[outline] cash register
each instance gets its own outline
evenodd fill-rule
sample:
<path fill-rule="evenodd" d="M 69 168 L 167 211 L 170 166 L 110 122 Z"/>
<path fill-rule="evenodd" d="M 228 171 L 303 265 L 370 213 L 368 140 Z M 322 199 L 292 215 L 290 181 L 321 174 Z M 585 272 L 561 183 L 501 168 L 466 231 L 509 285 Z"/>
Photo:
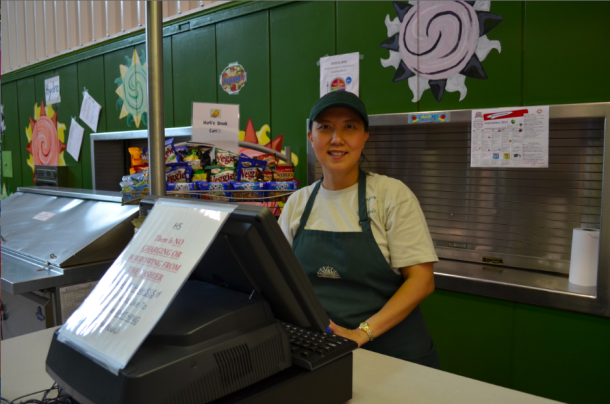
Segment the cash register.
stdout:
<path fill-rule="evenodd" d="M 116 375 L 73 347 L 59 341 L 55 332 L 46 362 L 46 371 L 76 403 L 85 404 L 159 403 L 170 404 L 228 403 L 342 403 L 352 398 L 352 351 L 358 346 L 355 342 L 327 333 L 329 320 L 309 281 L 275 219 L 267 208 L 240 204 L 230 215 L 212 244 L 155 327 L 127 365 Z M 141 201 L 141 214 L 147 215 L 160 197 L 148 196 Z M 208 206 L 221 202 L 187 201 Z"/>

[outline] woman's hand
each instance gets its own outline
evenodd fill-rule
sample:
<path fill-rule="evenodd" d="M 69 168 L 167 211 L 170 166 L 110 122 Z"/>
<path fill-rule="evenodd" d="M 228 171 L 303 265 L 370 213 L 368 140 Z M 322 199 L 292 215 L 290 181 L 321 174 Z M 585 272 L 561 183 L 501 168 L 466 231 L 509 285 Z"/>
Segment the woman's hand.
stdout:
<path fill-rule="evenodd" d="M 330 323 L 330 328 L 332 333 L 339 336 L 355 341 L 358 345 L 360 347 L 369 341 L 368 335 L 363 331 L 359 329 L 351 330 L 345 328 L 337 325 L 331 320 Z"/>

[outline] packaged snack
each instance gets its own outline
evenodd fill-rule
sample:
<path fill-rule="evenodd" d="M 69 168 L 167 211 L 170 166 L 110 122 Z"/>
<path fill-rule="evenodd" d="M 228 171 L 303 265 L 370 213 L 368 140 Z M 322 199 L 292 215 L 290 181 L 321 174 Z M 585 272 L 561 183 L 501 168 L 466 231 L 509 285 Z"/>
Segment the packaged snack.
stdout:
<path fill-rule="evenodd" d="M 131 156 L 131 167 L 139 166 L 143 164 L 142 161 L 141 154 L 142 156 L 142 151 L 140 148 L 136 147 L 130 147 L 132 148 L 128 148 L 128 150 Z"/>
<path fill-rule="evenodd" d="M 265 183 L 268 191 L 266 196 L 271 197 L 277 197 L 271 201 L 276 201 L 285 202 L 288 197 L 287 193 L 298 190 L 298 183 L 295 181 L 277 181 L 275 182 L 269 182 Z"/>
<path fill-rule="evenodd" d="M 265 184 L 261 182 L 232 182 L 231 185 L 233 192 L 233 197 L 237 203 L 238 202 L 243 199 L 253 199 L 260 198 L 264 195 L 262 191 L 265 189 Z"/>
<path fill-rule="evenodd" d="M 196 182 L 198 189 L 202 191 L 208 191 L 205 195 L 201 195 L 201 199 L 207 199 L 223 201 L 230 201 L 231 197 L 231 192 L 225 192 L 231 190 L 231 184 L 228 182 Z"/>
<path fill-rule="evenodd" d="M 229 167 L 235 167 L 237 164 L 239 159 L 239 155 L 235 153 L 217 148 L 215 150 L 216 163 L 218 166 Z"/>
<path fill-rule="evenodd" d="M 174 140 L 175 139 L 171 138 L 165 141 L 165 163 L 173 163 L 180 162 L 183 160 L 182 159 L 179 153 L 177 153 L 174 147 Z"/>
<path fill-rule="evenodd" d="M 192 170 L 200 170 L 204 167 L 201 166 L 201 161 L 197 159 L 198 160 L 185 160 L 184 162 L 186 163 L 194 169 Z"/>
<path fill-rule="evenodd" d="M 183 161 L 185 161 L 188 156 L 189 152 L 189 150 L 187 146 L 183 146 L 175 145 L 174 148 L 176 152 L 177 153 L 178 153 Z"/>
<path fill-rule="evenodd" d="M 135 166 L 131 168 L 130 169 L 130 174 L 143 173 L 147 173 L 149 168 L 149 166 L 147 165 L 138 165 L 140 166 Z"/>
<path fill-rule="evenodd" d="M 259 160 L 251 158 L 242 154 L 239 159 L 236 175 L 236 180 L 239 182 L 257 182 L 263 180 L 263 172 L 267 164 L 266 161 Z"/>
<path fill-rule="evenodd" d="M 293 167 L 290 165 L 278 165 L 275 170 L 274 176 L 274 180 L 277 181 L 293 181 L 294 179 L 294 174 Z"/>
<path fill-rule="evenodd" d="M 193 171 L 191 167 L 187 165 L 177 165 L 173 167 L 170 166 L 170 170 L 166 172 L 166 181 L 171 183 L 182 182 L 192 182 L 192 175 Z"/>
<path fill-rule="evenodd" d="M 179 193 L 173 195 L 181 198 L 196 198 L 196 194 L 189 194 L 188 192 L 196 191 L 196 187 L 195 183 L 189 182 L 168 183 L 166 185 L 166 191 L 170 192 L 172 191 L 185 192 L 187 193 Z"/>
<path fill-rule="evenodd" d="M 274 154 L 264 154 L 254 157 L 254 158 L 258 160 L 265 161 L 267 162 L 267 165 L 276 164 L 276 158 Z"/>
<path fill-rule="evenodd" d="M 212 165 L 212 159 L 211 152 L 214 148 L 214 146 L 210 144 L 199 142 L 194 142 L 190 141 L 183 144 L 188 148 L 188 154 L 186 160 L 200 160 L 200 167 L 204 167 Z"/>
<path fill-rule="evenodd" d="M 273 181 L 273 171 L 267 169 L 263 171 L 263 180 L 264 182 L 268 182 Z"/>
<path fill-rule="evenodd" d="M 192 180 L 195 181 L 206 181 L 207 179 L 207 175 L 205 171 L 203 170 L 194 170 Z"/>
<path fill-rule="evenodd" d="M 211 200 L 211 196 L 209 194 L 210 187 L 210 183 L 206 181 L 194 181 L 195 184 L 198 191 L 203 191 L 205 192 L 198 193 L 198 199 L 207 200 Z"/>
<path fill-rule="evenodd" d="M 143 147 L 142 150 L 141 159 L 143 164 L 148 164 L 149 162 L 148 147 Z"/>
<path fill-rule="evenodd" d="M 205 170 L 207 174 L 207 178 L 209 182 L 227 182 L 234 181 L 235 177 L 234 172 L 235 174 L 235 167 L 212 166 L 208 166 Z"/>

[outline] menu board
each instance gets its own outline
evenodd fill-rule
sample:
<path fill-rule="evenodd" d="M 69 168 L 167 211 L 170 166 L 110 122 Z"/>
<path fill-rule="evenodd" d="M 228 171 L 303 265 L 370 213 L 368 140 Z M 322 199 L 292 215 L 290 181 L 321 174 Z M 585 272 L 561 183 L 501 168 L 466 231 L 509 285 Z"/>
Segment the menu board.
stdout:
<path fill-rule="evenodd" d="M 206 204 L 179 200 L 175 201 L 159 200 L 156 204 L 138 232 L 82 304 L 59 331 L 59 341 L 69 344 L 116 374 L 125 366 L 160 319 L 180 289 L 211 244 L 220 229 L 236 205 Z"/>
<path fill-rule="evenodd" d="M 549 161 L 549 106 L 537 106 L 533 107 L 522 107 L 472 110 L 471 155 L 471 167 L 508 167 L 539 168 L 548 167 Z"/>

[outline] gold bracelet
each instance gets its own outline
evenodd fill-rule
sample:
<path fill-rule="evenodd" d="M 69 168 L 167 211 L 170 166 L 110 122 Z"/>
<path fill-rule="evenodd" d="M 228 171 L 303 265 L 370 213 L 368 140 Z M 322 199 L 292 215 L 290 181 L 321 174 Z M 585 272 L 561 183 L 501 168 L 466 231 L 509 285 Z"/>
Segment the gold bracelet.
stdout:
<path fill-rule="evenodd" d="M 359 328 L 365 332 L 368 336 L 370 341 L 374 341 L 374 337 L 372 333 L 368 323 L 366 322 L 362 322 L 359 326 Z"/>

